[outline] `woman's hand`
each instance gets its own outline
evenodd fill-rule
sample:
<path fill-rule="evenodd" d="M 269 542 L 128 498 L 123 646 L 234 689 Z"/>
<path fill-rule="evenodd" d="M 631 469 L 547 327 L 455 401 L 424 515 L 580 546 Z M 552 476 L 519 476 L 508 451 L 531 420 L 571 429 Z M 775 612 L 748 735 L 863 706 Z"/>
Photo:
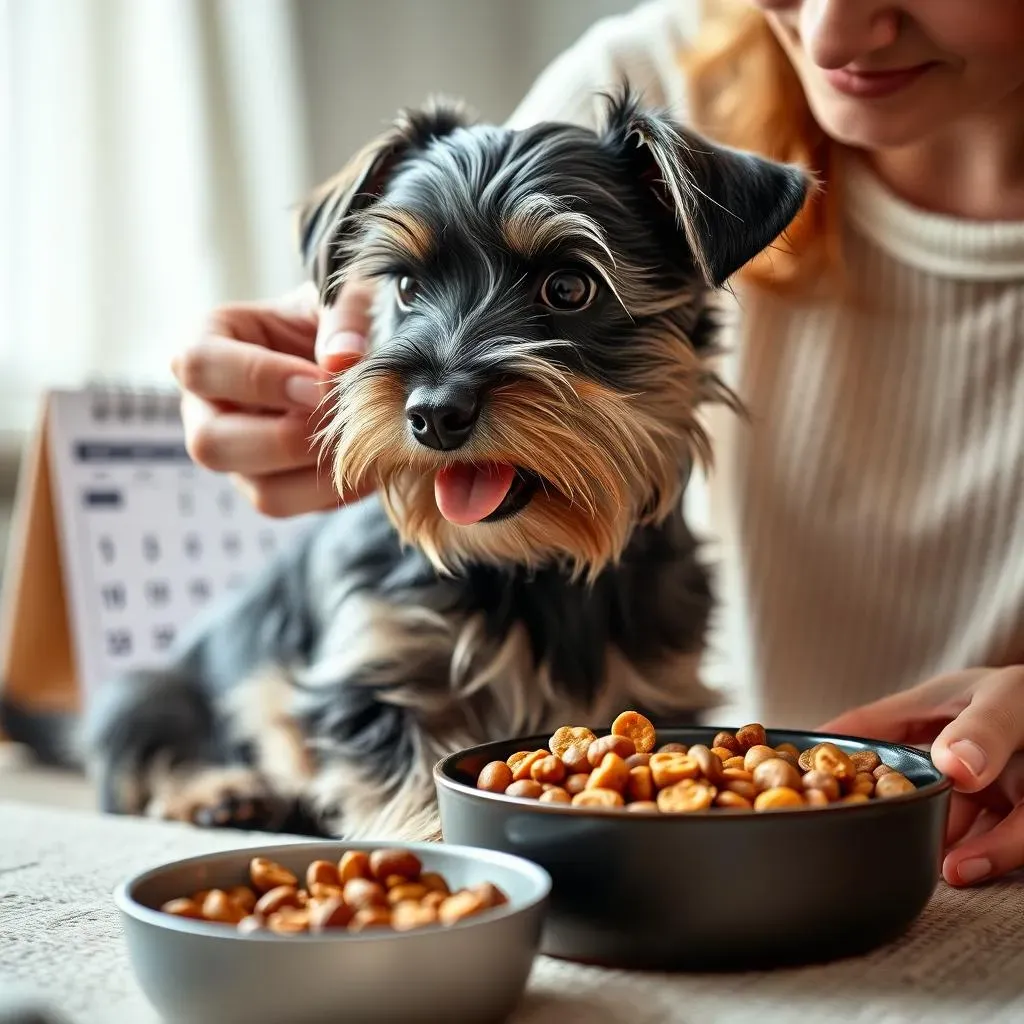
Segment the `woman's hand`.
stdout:
<path fill-rule="evenodd" d="M 321 425 L 323 410 L 317 409 L 328 391 L 331 376 L 351 366 L 364 353 L 372 291 L 369 285 L 355 282 L 344 287 L 337 303 L 329 309 L 318 308 L 316 290 L 309 284 L 275 301 L 224 306 L 213 313 L 200 338 L 175 358 L 171 367 L 184 392 L 182 403 L 187 448 L 196 462 L 212 470 L 230 473 L 258 510 L 271 516 L 288 516 L 331 508 L 339 503 L 329 464 L 321 466 L 311 437 Z"/>
<path fill-rule="evenodd" d="M 976 669 L 939 676 L 913 688 L 843 714 L 821 728 L 827 731 L 911 744 L 930 743 L 933 762 L 955 782 L 947 831 L 947 850 L 942 868 L 945 880 L 952 885 L 968 885 L 994 878 L 1024 866 L 1024 665 L 997 669 Z"/>

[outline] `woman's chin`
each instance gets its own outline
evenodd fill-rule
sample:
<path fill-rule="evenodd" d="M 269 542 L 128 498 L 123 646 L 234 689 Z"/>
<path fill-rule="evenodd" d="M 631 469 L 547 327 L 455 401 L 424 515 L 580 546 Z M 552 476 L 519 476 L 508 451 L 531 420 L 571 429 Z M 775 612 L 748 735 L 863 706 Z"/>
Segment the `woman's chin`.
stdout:
<path fill-rule="evenodd" d="M 897 104 L 883 105 L 877 102 L 836 95 L 827 85 L 823 84 L 808 95 L 815 119 L 829 137 L 840 144 L 853 148 L 872 151 L 903 148 L 925 139 L 937 125 L 920 108 L 901 110 Z"/>

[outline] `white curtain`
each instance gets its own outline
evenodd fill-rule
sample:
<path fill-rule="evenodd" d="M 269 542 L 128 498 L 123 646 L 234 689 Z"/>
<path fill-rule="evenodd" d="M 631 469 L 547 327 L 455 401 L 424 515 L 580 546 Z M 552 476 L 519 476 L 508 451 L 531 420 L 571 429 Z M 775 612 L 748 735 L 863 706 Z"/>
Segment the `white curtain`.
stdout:
<path fill-rule="evenodd" d="M 29 424 L 41 388 L 78 385 L 92 379 L 167 382 L 169 357 L 211 305 L 224 300 L 273 294 L 300 279 L 291 233 L 291 210 L 309 183 L 295 14 L 288 0 L 0 0 L 0 432 Z"/>

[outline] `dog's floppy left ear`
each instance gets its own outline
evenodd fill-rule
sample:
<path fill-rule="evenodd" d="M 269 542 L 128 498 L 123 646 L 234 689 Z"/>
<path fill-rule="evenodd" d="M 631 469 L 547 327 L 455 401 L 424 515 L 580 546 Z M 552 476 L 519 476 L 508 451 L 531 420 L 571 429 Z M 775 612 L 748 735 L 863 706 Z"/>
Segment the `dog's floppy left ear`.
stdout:
<path fill-rule="evenodd" d="M 733 273 L 768 247 L 800 213 L 812 181 L 804 170 L 716 144 L 683 127 L 663 113 L 641 110 L 637 97 L 626 88 L 610 99 L 604 137 L 605 143 L 620 150 L 630 162 L 639 181 L 654 191 L 684 234 L 695 264 L 709 285 L 716 288 L 725 282 Z"/>
<path fill-rule="evenodd" d="M 339 284 L 345 261 L 345 242 L 350 235 L 355 216 L 378 200 L 401 162 L 413 152 L 423 150 L 433 141 L 471 123 L 471 116 L 461 104 L 435 99 L 419 110 L 402 112 L 387 131 L 367 145 L 336 175 L 317 187 L 299 211 L 297 228 L 299 248 L 304 264 L 326 303 L 330 301 Z"/>

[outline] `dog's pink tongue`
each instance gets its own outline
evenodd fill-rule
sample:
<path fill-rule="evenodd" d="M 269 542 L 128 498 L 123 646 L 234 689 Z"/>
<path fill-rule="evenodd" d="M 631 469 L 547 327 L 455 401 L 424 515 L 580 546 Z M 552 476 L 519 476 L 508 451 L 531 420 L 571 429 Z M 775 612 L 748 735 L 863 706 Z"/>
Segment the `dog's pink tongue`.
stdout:
<path fill-rule="evenodd" d="M 515 474 L 514 467 L 508 463 L 491 463 L 477 464 L 461 463 L 439 470 L 435 477 L 435 499 L 439 510 L 446 520 L 459 525 L 469 525 L 480 522 L 497 509 L 511 488 Z"/>

